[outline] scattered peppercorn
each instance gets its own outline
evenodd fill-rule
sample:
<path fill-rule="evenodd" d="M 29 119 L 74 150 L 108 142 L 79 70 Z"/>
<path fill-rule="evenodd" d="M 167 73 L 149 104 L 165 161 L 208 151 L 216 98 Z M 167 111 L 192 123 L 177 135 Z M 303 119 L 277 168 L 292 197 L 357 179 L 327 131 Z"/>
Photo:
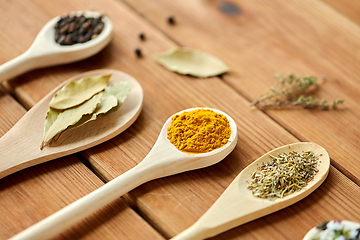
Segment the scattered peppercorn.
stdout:
<path fill-rule="evenodd" d="M 135 52 L 138 57 L 142 57 L 142 53 L 140 49 L 138 48 L 134 50 L 136 51 Z"/>
<path fill-rule="evenodd" d="M 175 24 L 175 20 L 173 16 L 169 16 L 171 17 L 167 17 L 169 18 L 167 19 L 169 24 L 174 25 Z"/>
<path fill-rule="evenodd" d="M 57 23 L 54 25 L 55 31 L 55 41 L 61 45 L 72 45 L 78 43 L 83 43 L 95 38 L 103 31 L 105 25 L 103 21 L 101 16 L 97 18 L 90 17 L 88 18 L 83 15 L 78 16 L 74 15 L 64 15 L 66 16 L 61 16 Z"/>
<path fill-rule="evenodd" d="M 140 32 L 139 37 L 141 40 L 145 40 L 145 36 L 142 32 L 141 34 Z"/>

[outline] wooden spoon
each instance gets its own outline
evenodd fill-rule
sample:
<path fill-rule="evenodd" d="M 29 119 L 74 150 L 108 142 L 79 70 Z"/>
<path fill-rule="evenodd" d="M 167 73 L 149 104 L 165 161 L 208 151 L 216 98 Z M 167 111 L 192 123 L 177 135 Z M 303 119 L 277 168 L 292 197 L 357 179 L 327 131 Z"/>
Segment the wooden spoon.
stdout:
<path fill-rule="evenodd" d="M 187 229 L 173 238 L 174 240 L 183 239 L 203 239 L 211 237 L 248 222 L 284 208 L 300 200 L 308 195 L 318 187 L 324 181 L 328 174 L 330 163 L 329 155 L 324 148 L 314 143 L 304 142 L 300 142 L 280 147 L 267 153 L 259 158 L 243 170 L 233 181 L 219 198 L 200 218 L 200 219 Z M 251 180 L 251 175 L 264 162 L 269 162 L 271 159 L 269 154 L 276 156 L 279 153 L 290 151 L 295 151 L 300 153 L 303 151 L 313 151 L 316 155 L 320 155 L 319 159 L 321 163 L 318 167 L 319 171 L 308 185 L 299 191 L 282 198 L 272 201 L 265 199 L 258 198 L 253 196 L 251 191 L 247 188 Z"/>
<path fill-rule="evenodd" d="M 143 91 L 138 81 L 129 75 L 119 71 L 113 70 L 97 70 L 86 72 L 75 76 L 60 85 L 47 95 L 27 112 L 0 140 L 0 179 L 10 174 L 25 168 L 67 155 L 89 148 L 108 140 L 121 133 L 133 123 L 137 118 L 141 111 L 143 102 Z M 46 146 L 40 151 L 40 147 L 43 137 L 44 123 L 46 114 L 49 107 L 48 105 L 56 91 L 63 86 L 66 82 L 79 79 L 83 77 L 101 75 L 111 73 L 110 83 L 122 81 L 128 81 L 134 84 L 127 98 L 121 107 L 116 111 L 106 116 L 90 122 L 78 128 L 65 132 L 58 141 L 50 147 Z"/>
<path fill-rule="evenodd" d="M 314 227 L 304 236 L 303 240 L 310 240 L 315 239 L 320 237 L 320 234 L 322 230 L 316 227 Z M 342 220 L 341 222 L 343 226 L 348 226 L 349 228 L 356 229 L 360 228 L 360 223 L 355 222 L 346 220 Z"/>
<path fill-rule="evenodd" d="M 234 120 L 226 114 L 218 110 L 210 109 L 216 112 L 225 115 L 229 121 L 232 133 L 227 144 L 222 147 L 206 153 L 194 154 L 185 153 L 178 150 L 167 138 L 167 128 L 171 125 L 172 118 L 170 117 L 165 123 L 154 146 L 145 159 L 136 166 L 103 186 L 41 221 L 16 235 L 12 239 L 46 239 L 50 238 L 76 223 L 107 204 L 131 190 L 148 181 L 182 172 L 210 166 L 222 160 L 233 150 L 236 145 L 237 139 L 237 129 Z M 186 111 L 191 111 L 196 109 L 187 109 Z"/>
<path fill-rule="evenodd" d="M 104 23 L 104 29 L 97 37 L 87 42 L 66 46 L 56 43 L 54 39 L 55 31 L 54 27 L 56 22 L 60 19 L 60 15 L 47 22 L 38 34 L 28 50 L 19 56 L 5 63 L 0 66 L 0 82 L 4 80 L 10 79 L 28 71 L 39 68 L 74 62 L 87 58 L 97 53 L 105 47 L 111 41 L 113 25 L 110 19 L 105 16 L 102 19 Z M 89 11 L 80 11 L 71 14 L 79 15 L 83 13 L 85 17 L 99 17 L 101 13 Z"/>

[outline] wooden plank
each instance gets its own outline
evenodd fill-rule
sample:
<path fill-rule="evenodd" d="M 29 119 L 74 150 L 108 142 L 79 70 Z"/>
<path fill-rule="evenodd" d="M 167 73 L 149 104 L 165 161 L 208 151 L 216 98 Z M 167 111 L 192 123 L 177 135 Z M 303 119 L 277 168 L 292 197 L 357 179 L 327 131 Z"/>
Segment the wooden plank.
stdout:
<path fill-rule="evenodd" d="M 31 106 L 60 82 L 76 73 L 100 67 L 120 69 L 136 77 L 143 86 L 145 93 L 144 108 L 138 120 L 128 130 L 109 142 L 81 153 L 91 164 L 92 168 L 106 180 L 110 180 L 139 163 L 149 151 L 154 143 L 163 123 L 171 114 L 188 107 L 204 106 L 218 108 L 230 114 L 238 124 L 239 135 L 238 144 L 233 153 L 220 163 L 206 169 L 189 172 L 150 182 L 136 189 L 125 197 L 144 217 L 166 237 L 170 237 L 189 226 L 204 213 L 240 171 L 255 159 L 267 151 L 281 145 L 298 141 L 296 138 L 260 111 L 248 107 L 249 102 L 218 78 L 202 80 L 170 73 L 153 61 L 149 55 L 165 50 L 176 45 L 143 19 L 131 9 L 120 2 L 106 1 L 101 3 L 80 1 L 56 5 L 54 14 L 60 14 L 87 5 L 89 9 L 104 9 L 115 24 L 114 38 L 109 47 L 95 57 L 78 63 L 65 66 L 49 68 L 42 71 L 34 71 L 9 82 L 8 87 L 26 106 Z M 358 201 L 351 196 L 359 196 L 359 188 L 342 174 L 332 168 L 329 178 L 321 188 L 314 193 L 320 196 L 312 195 L 294 206 L 245 225 L 227 233 L 235 239 L 262 239 L 265 234 L 271 239 L 293 239 L 292 231 L 296 231 L 295 237 L 301 238 L 308 229 L 324 220 L 343 217 L 358 222 Z M 158 17 L 167 28 L 174 27 L 166 25 L 166 17 L 172 11 L 164 10 Z M 144 58 L 137 59 L 132 50 L 140 46 L 144 53 Z M 50 9 L 50 3 L 37 1 L 39 9 Z M 141 43 L 137 36 L 139 32 L 145 32 L 147 40 Z M 338 209 L 343 209 L 345 204 L 349 210 L 344 211 L 339 215 Z M 214 239 L 228 239 L 227 235 L 217 237 Z M 325 199 L 328 205 L 316 204 Z M 204 46 L 214 46 L 214 44 L 203 42 Z M 35 16 L 41 19 L 45 19 L 44 15 Z M 199 31 L 198 35 L 191 35 L 201 37 L 203 33 Z M 318 214 L 318 218 L 314 218 L 314 211 Z M 344 193 L 341 189 L 348 189 Z"/>
<path fill-rule="evenodd" d="M 1 184 L 0 207 L 0 225 L 2 230 L 0 234 L 0 239 L 6 239 L 34 224 L 46 217 L 59 210 L 76 200 L 102 186 L 103 182 L 101 181 L 75 157 L 72 156 L 63 158 L 21 171 L 5 178 L 0 180 Z M 120 236 L 126 239 L 143 239 L 149 237 L 152 239 L 163 239 L 156 231 L 119 198 L 119 199 L 113 202 L 62 233 L 55 238 L 60 239 L 115 239 Z"/>
<path fill-rule="evenodd" d="M 7 239 L 19 232 L 66 206 L 72 202 L 93 191 L 103 185 L 104 183 L 98 178 L 81 162 L 75 156 L 71 156 L 59 159 L 24 170 L 2 179 L 0 179 L 0 227 L 1 225 L 0 239 Z M 115 239 L 120 236 L 127 239 L 144 239 L 149 237 L 152 239 L 164 239 L 120 198 L 93 214 L 73 227 L 63 232 L 57 239 Z M 20 118 L 26 111 L 9 95 L 3 91 L 0 86 L 0 110 L 2 114 L 0 116 L 0 137 L 4 135 Z M 1 161 L 6 161 L 6 159 L 1 159 Z"/>
<path fill-rule="evenodd" d="M 230 73 L 223 76 L 224 81 L 234 88 L 242 95 L 251 101 L 256 97 L 265 92 L 275 82 L 274 73 L 295 73 L 302 76 L 310 74 L 319 77 L 325 75 L 326 79 L 314 96 L 330 100 L 340 98 L 345 100 L 345 104 L 337 111 L 305 111 L 301 109 L 290 111 L 269 110 L 265 112 L 283 126 L 300 140 L 316 142 L 328 149 L 334 160 L 334 165 L 354 181 L 360 184 L 360 163 L 357 159 L 360 143 L 360 114 L 360 107 L 358 103 L 360 99 L 360 84 L 358 80 L 360 57 L 358 50 L 360 46 L 360 27 L 319 1 L 275 1 L 271 2 L 238 0 L 232 2 L 238 10 L 238 14 L 230 15 L 221 10 L 222 1 L 157 1 L 153 3 L 141 0 L 124 0 L 134 9 L 181 45 L 200 49 L 213 54 L 224 60 L 232 69 Z M 167 24 L 166 17 L 173 14 L 178 24 L 174 25 Z"/>
<path fill-rule="evenodd" d="M 335 10 L 349 18 L 352 21 L 360 25 L 360 18 L 359 14 L 360 10 L 360 2 L 356 0 L 345 0 L 341 1 L 331 0 L 320 0 L 325 3 L 331 7 Z"/>
<path fill-rule="evenodd" d="M 3 112 L 0 116 L 0 136 L 2 136 L 19 120 L 21 116 L 25 114 L 26 111 L 24 109 L 20 104 L 16 104 L 16 101 L 8 94 L 4 88 L 0 85 L 0 108 L 1 108 Z M 11 114 L 5 114 L 7 113 L 13 113 Z"/>
<path fill-rule="evenodd" d="M 225 99 L 230 95 L 230 91 L 220 85 L 211 83 L 221 93 L 218 97 L 222 99 L 219 103 L 211 102 L 211 98 L 206 100 L 215 107 L 220 107 L 231 115 L 239 125 L 239 141 L 238 145 L 232 154 L 224 160 L 214 166 L 205 169 L 182 174 L 151 182 L 139 187 L 125 197 L 147 220 L 168 238 L 183 230 L 194 222 L 205 212 L 243 168 L 267 151 L 282 144 L 297 141 L 281 128 L 271 123 L 258 111 L 251 111 L 244 100 L 233 98 L 239 108 L 239 113 L 223 106 L 231 105 Z M 345 210 L 343 216 L 339 217 L 337 212 L 331 210 L 335 206 L 343 209 L 343 204 L 357 212 L 360 201 L 353 199 L 351 192 L 347 193 L 345 199 L 333 199 L 332 195 L 341 197 L 343 193 L 341 189 L 349 189 L 359 195 L 359 187 L 341 174 L 336 169 L 332 169 L 336 177 L 332 176 L 325 182 L 331 182 L 324 188 L 319 189 L 321 197 L 321 201 L 329 202 L 329 205 L 324 207 L 312 198 L 304 200 L 295 205 L 296 211 L 292 207 L 282 210 L 280 217 L 274 214 L 245 225 L 227 233 L 225 238 L 221 236 L 215 239 L 260 239 L 267 232 L 272 236 L 267 239 L 291 239 L 295 235 L 288 229 L 296 229 L 295 240 L 306 234 L 306 230 L 326 219 L 343 218 L 348 218 L 358 221 L 360 217 Z M 101 145 L 84 152 L 89 160 L 95 164 L 101 161 L 103 167 L 110 166 L 101 171 L 109 179 L 133 167 L 135 163 L 125 165 L 124 159 L 129 158 L 138 161 L 145 157 L 143 146 L 150 150 L 148 139 L 152 137 L 154 129 L 160 131 L 161 123 L 156 124 L 145 120 L 152 116 L 143 112 L 140 119 L 127 132 L 133 136 L 116 137 L 111 145 Z M 298 209 L 303 209 L 301 215 L 305 217 L 292 219 L 284 216 L 293 216 L 301 210 Z M 116 163 L 110 156 L 117 156 L 121 161 L 121 165 Z M 190 88 L 199 88 L 199 84 L 194 85 L 189 82 Z M 151 129 L 149 135 L 146 128 L 149 124 Z M 204 90 L 204 94 L 211 96 L 210 92 Z M 313 214 L 317 214 L 318 218 L 313 218 Z M 183 104 L 190 104 L 185 100 Z M 165 108 L 169 105 L 164 103 Z M 330 193 L 328 195 L 321 192 Z"/>

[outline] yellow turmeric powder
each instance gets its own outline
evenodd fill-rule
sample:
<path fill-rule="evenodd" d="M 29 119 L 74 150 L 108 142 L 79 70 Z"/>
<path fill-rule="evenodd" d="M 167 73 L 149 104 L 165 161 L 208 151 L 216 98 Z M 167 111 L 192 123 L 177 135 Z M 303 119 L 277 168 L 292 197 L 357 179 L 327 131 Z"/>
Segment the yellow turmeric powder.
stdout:
<path fill-rule="evenodd" d="M 231 134 L 230 124 L 226 117 L 211 110 L 207 109 L 198 109 L 190 112 L 184 112 L 179 115 L 175 115 L 172 119 L 171 126 L 167 130 L 167 137 L 174 146 L 182 152 L 199 153 L 209 152 L 226 144 Z"/>

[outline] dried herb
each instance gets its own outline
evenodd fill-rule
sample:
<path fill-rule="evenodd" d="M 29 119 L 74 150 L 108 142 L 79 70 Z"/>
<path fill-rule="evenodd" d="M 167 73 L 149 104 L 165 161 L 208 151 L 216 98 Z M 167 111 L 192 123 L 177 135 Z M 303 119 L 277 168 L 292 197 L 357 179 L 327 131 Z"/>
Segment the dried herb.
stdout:
<path fill-rule="evenodd" d="M 131 90 L 132 86 L 132 82 L 120 82 L 114 83 L 108 86 L 106 86 L 108 82 L 111 75 L 104 75 L 100 76 L 97 76 L 85 78 L 75 81 L 70 82 L 56 93 L 51 102 L 55 103 L 56 108 L 60 102 L 62 107 L 67 106 L 67 108 L 57 109 L 50 106 L 45 119 L 43 141 L 40 147 L 41 150 L 46 142 L 50 145 L 59 139 L 63 132 L 79 127 L 88 122 L 95 120 L 112 112 L 117 110 L 124 102 Z M 74 102 L 79 102 L 78 99 L 83 99 L 82 103 L 74 106 Z M 104 79 L 106 79 L 106 83 L 105 88 L 103 87 Z M 89 99 L 87 99 L 90 94 L 92 94 Z"/>
<path fill-rule="evenodd" d="M 310 151 L 300 154 L 294 151 L 290 151 L 289 153 L 281 153 L 276 156 L 270 155 L 272 161 L 268 162 L 265 162 L 251 176 L 252 180 L 251 184 L 248 187 L 252 192 L 255 197 L 273 200 L 277 198 L 281 198 L 300 190 L 310 182 L 318 171 L 317 166 L 319 157 L 314 155 L 314 153 Z"/>
<path fill-rule="evenodd" d="M 44 133 L 44 142 L 46 142 L 50 140 L 58 134 L 65 130 L 68 127 L 75 124 L 81 119 L 83 115 L 90 114 L 94 112 L 97 106 L 101 101 L 101 97 L 103 93 L 104 92 L 100 92 L 92 97 L 91 99 L 76 107 L 70 108 L 65 110 L 58 114 L 56 119 L 48 129 L 48 131 Z"/>
<path fill-rule="evenodd" d="M 264 96 L 259 99 L 254 100 L 250 105 L 254 105 L 267 108 L 272 107 L 300 106 L 304 108 L 318 108 L 323 110 L 327 110 L 331 108 L 335 108 L 337 105 L 341 104 L 345 101 L 341 99 L 333 100 L 331 104 L 328 104 L 328 101 L 323 99 L 322 100 L 314 98 L 311 96 L 306 96 L 311 90 L 315 90 L 318 85 L 316 77 L 313 76 L 299 77 L 293 74 L 290 74 L 284 77 L 280 74 L 276 74 L 275 76 L 278 80 L 276 85 L 271 87 L 270 91 Z"/>
<path fill-rule="evenodd" d="M 355 240 L 359 239 L 360 233 L 360 229 L 357 224 L 350 224 L 345 222 L 347 221 L 336 220 L 338 221 L 330 221 L 322 223 L 320 226 L 316 227 L 319 230 L 313 238 L 310 239 L 314 240 Z"/>
<path fill-rule="evenodd" d="M 117 110 L 124 102 L 130 92 L 132 88 L 132 83 L 130 82 L 118 82 L 110 85 L 104 89 L 104 92 L 115 96 L 117 99 L 118 104 L 113 109 L 113 110 Z"/>
<path fill-rule="evenodd" d="M 205 78 L 222 74 L 229 71 L 229 67 L 225 63 L 219 59 L 209 54 L 190 48 L 180 47 L 156 55 L 154 56 L 155 60 L 165 67 L 169 70 L 175 72 L 186 75 L 186 74 L 191 75 L 196 77 Z"/>
<path fill-rule="evenodd" d="M 108 112 L 113 108 L 115 108 L 118 104 L 117 98 L 115 96 L 105 92 L 103 92 L 100 101 L 97 105 L 95 109 L 92 113 L 85 115 L 83 115 L 81 119 L 79 121 L 72 125 L 68 126 L 67 130 L 73 129 L 77 127 L 79 127 L 86 123 L 97 119 L 99 116 L 104 114 Z"/>
<path fill-rule="evenodd" d="M 66 109 L 80 104 L 91 98 L 95 94 L 105 89 L 108 84 L 111 75 L 103 75 L 99 76 L 95 76 L 82 78 L 76 81 L 72 81 L 66 84 L 56 93 L 51 101 L 50 100 L 49 106 L 56 109 Z"/>
<path fill-rule="evenodd" d="M 327 228 L 327 223 L 328 225 L 329 221 L 324 221 L 326 222 L 322 222 L 320 225 L 316 226 L 316 228 L 322 230 L 326 230 Z"/>

